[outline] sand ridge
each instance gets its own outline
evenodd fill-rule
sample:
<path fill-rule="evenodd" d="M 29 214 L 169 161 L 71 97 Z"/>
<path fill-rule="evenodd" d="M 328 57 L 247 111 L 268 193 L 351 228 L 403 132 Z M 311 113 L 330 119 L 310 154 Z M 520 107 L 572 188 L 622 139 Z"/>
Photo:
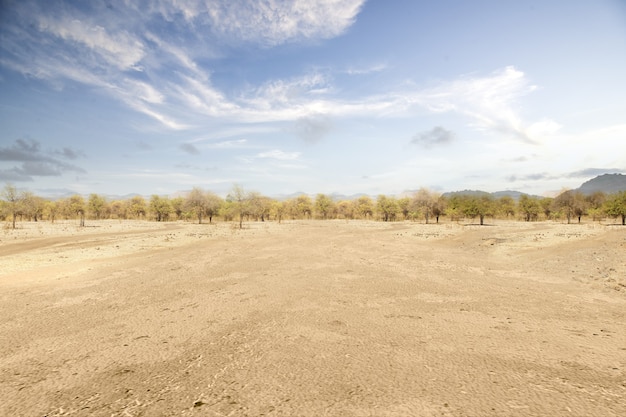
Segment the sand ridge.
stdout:
<path fill-rule="evenodd" d="M 77 228 L 75 224 L 25 224 L 16 232 L 3 230 L 0 244 L 0 415 L 164 416 L 168 415 L 419 416 L 620 416 L 626 413 L 626 228 L 589 224 L 495 222 L 492 226 L 344 221 L 304 221 L 248 223 L 242 231 L 227 223 L 207 224 L 103 221 L 90 228 Z"/>

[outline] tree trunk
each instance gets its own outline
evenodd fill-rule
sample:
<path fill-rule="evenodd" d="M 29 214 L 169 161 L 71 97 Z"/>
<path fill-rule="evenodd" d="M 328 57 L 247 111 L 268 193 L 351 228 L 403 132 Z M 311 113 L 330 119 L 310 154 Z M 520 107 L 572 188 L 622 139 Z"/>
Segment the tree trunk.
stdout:
<path fill-rule="evenodd" d="M 16 226 L 16 214 L 14 211 L 13 216 L 12 228 L 14 229 L 16 228 L 15 224 Z"/>
<path fill-rule="evenodd" d="M 484 215 L 479 215 L 480 219 L 480 225 L 482 226 L 484 223 Z"/>
<path fill-rule="evenodd" d="M 622 225 L 626 225 L 626 214 L 622 214 Z"/>

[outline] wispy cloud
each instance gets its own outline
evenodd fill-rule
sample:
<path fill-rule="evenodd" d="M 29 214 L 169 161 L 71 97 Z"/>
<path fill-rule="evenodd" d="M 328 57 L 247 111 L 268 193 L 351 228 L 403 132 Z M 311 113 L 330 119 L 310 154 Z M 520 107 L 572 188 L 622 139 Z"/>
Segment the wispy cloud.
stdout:
<path fill-rule="evenodd" d="M 0 65 L 29 76 L 45 80 L 61 90 L 64 83 L 80 83 L 119 101 L 129 108 L 155 121 L 157 126 L 172 130 L 182 130 L 204 127 L 213 122 L 245 124 L 291 123 L 291 133 L 311 143 L 320 141 L 333 127 L 331 120 L 341 117 L 410 117 L 417 109 L 434 113 L 455 113 L 466 118 L 473 128 L 526 143 L 536 143 L 538 138 L 553 134 L 560 126 L 551 120 L 525 122 L 517 109 L 518 100 L 536 89 L 521 70 L 509 67 L 484 75 L 462 76 L 428 88 L 407 85 L 384 94 L 373 95 L 366 92 L 345 97 L 334 83 L 332 69 L 265 81 L 244 90 L 228 90 L 214 83 L 206 58 L 220 56 L 214 45 L 244 42 L 269 46 L 302 40 L 330 38 L 342 34 L 353 24 L 363 5 L 364 0 L 265 0 L 241 3 L 223 0 L 210 2 L 165 0 L 135 3 L 118 3 L 106 9 L 99 3 L 79 8 L 68 4 L 62 8 L 55 8 L 40 2 L 24 0 L 9 8 L 2 22 L 2 30 L 10 34 L 0 46 Z M 385 63 L 337 71 L 333 74 L 364 77 L 386 69 Z M 167 25 L 167 31 L 156 30 Z"/>
<path fill-rule="evenodd" d="M 352 25 L 365 0 L 329 0 L 321 1 L 299 0 L 262 0 L 246 2 L 246 7 L 242 7 L 240 2 L 225 1 L 207 2 L 206 7 L 213 32 L 221 36 L 242 41 L 264 44 L 270 46 L 305 39 L 331 38 L 341 34 Z M 197 9 L 187 14 L 196 17 Z"/>
<path fill-rule="evenodd" d="M 301 156 L 301 152 L 286 152 L 279 150 L 272 150 L 270 151 L 262 152 L 256 155 L 257 158 L 266 159 L 273 159 L 285 161 L 288 160 L 297 160 Z"/>
<path fill-rule="evenodd" d="M 524 73 L 513 67 L 506 67 L 487 76 L 475 77 L 463 77 L 450 82 L 444 82 L 439 86 L 419 92 L 409 100 L 435 113 L 456 112 L 470 118 L 471 125 L 477 129 L 508 136 L 524 142 L 535 143 L 521 117 L 515 109 L 515 105 L 521 97 L 534 91 L 537 87 L 529 82 Z M 545 121 L 543 126 L 547 126 L 549 122 Z M 554 123 L 549 126 L 554 127 Z"/>

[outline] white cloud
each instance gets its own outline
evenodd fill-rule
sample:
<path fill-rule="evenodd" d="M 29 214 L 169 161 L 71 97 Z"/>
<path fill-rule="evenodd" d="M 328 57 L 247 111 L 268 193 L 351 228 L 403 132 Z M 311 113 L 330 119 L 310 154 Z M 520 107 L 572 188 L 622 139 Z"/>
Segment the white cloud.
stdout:
<path fill-rule="evenodd" d="M 220 35 L 228 37 L 235 37 L 243 41 L 265 44 L 269 46 L 301 39 L 331 38 L 341 34 L 352 25 L 365 0 L 255 0 L 231 1 L 225 0 L 206 3 L 207 11 L 211 21 L 212 30 Z"/>
<path fill-rule="evenodd" d="M 101 55 L 109 65 L 115 66 L 122 70 L 140 69 L 139 63 L 145 54 L 142 43 L 134 36 L 124 31 L 119 31 L 112 35 L 102 26 L 70 16 L 64 16 L 60 18 L 41 14 L 39 18 L 39 30 L 52 34 L 64 40 L 73 41 Z"/>
<path fill-rule="evenodd" d="M 301 152 L 286 152 L 279 150 L 272 150 L 270 151 L 262 152 L 256 155 L 256 158 L 266 159 L 289 160 L 297 160 L 301 156 Z"/>
<path fill-rule="evenodd" d="M 525 142 L 533 142 L 516 108 L 517 100 L 538 88 L 531 84 L 522 72 L 512 67 L 506 67 L 487 76 L 479 77 L 463 77 L 452 82 L 444 83 L 437 87 L 418 92 L 413 97 L 409 97 L 409 101 L 418 104 L 435 113 L 446 112 L 456 112 L 469 117 L 474 128 L 506 135 Z"/>

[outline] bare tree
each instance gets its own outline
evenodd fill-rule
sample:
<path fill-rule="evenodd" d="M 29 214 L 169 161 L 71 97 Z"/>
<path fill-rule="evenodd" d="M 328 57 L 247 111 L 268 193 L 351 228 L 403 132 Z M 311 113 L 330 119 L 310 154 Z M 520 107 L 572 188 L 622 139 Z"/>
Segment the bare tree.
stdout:
<path fill-rule="evenodd" d="M 424 217 L 426 224 L 428 224 L 430 217 L 434 215 L 436 205 L 440 196 L 438 193 L 431 191 L 426 188 L 420 188 L 414 195 L 411 202 L 411 206 L 412 210 L 418 215 Z"/>
<path fill-rule="evenodd" d="M 79 215 L 80 227 L 85 227 L 85 218 L 86 206 L 85 201 L 83 197 L 79 195 L 72 195 L 67 201 L 67 208 L 70 214 Z"/>
<path fill-rule="evenodd" d="M 208 204 L 208 200 L 206 194 L 202 189 L 198 187 L 194 187 L 191 191 L 187 196 L 185 200 L 185 208 L 189 211 L 193 212 L 197 216 L 198 220 L 198 224 L 202 224 L 202 219 L 206 212 Z"/>
<path fill-rule="evenodd" d="M 250 198 L 249 194 L 245 191 L 241 185 L 235 184 L 230 192 L 227 197 L 227 201 L 232 204 L 232 208 L 234 212 L 239 218 L 239 228 L 242 229 L 243 217 L 249 215 L 250 211 Z"/>
<path fill-rule="evenodd" d="M 1 198 L 7 202 L 7 204 L 9 213 L 12 215 L 12 228 L 15 229 L 16 227 L 16 218 L 22 208 L 22 204 L 23 198 L 21 193 L 11 184 L 6 184 L 2 191 Z"/>
<path fill-rule="evenodd" d="M 586 203 L 582 193 L 570 190 L 566 190 L 557 196 L 554 200 L 554 205 L 556 209 L 564 213 L 566 216 L 568 224 L 572 223 L 570 219 L 574 216 L 578 218 L 578 223 L 580 223 L 582 215 L 584 215 L 586 211 Z"/>

